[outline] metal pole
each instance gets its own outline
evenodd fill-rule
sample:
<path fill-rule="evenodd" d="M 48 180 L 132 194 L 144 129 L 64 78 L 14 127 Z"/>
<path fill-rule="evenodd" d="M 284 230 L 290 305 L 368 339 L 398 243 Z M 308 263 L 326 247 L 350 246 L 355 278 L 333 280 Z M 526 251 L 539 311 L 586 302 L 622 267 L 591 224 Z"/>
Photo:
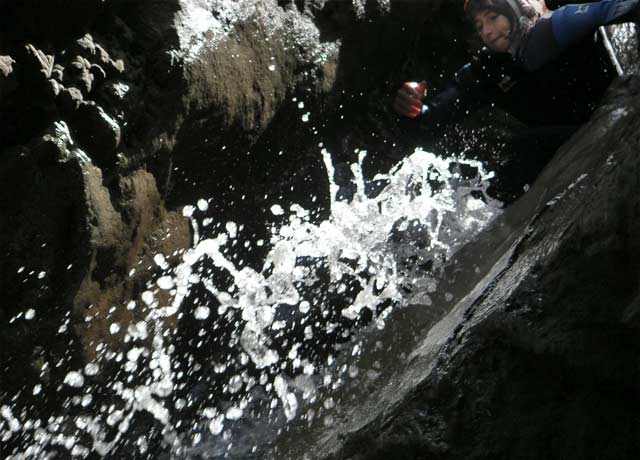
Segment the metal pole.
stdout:
<path fill-rule="evenodd" d="M 624 71 L 617 57 L 614 49 L 612 45 L 607 32 L 603 25 L 598 28 L 598 30 L 602 39 L 605 47 L 614 66 L 619 77 L 620 76 L 624 75 Z"/>

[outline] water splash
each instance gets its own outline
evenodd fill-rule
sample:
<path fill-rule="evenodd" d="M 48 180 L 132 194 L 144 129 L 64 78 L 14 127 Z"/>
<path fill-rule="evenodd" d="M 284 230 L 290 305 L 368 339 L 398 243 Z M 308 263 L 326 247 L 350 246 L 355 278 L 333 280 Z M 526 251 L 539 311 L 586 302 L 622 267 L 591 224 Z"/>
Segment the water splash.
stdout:
<path fill-rule="evenodd" d="M 143 456 L 151 449 L 145 429 L 136 429 L 139 416 L 148 415 L 145 425 L 160 431 L 164 448 L 179 457 L 207 453 L 207 459 L 236 449 L 252 451 L 301 413 L 306 404 L 316 401 L 318 388 L 335 388 L 340 384 L 335 372 L 336 339 L 344 341 L 358 325 L 383 328 L 393 310 L 412 303 L 430 304 L 429 294 L 435 291 L 441 269 L 460 247 L 472 239 L 499 211 L 498 203 L 485 195 L 490 175 L 478 161 L 442 158 L 419 149 L 387 174 L 375 176 L 375 183 L 384 185 L 374 197 L 368 193 L 361 165 L 367 152 L 359 152 L 359 163 L 351 165 L 356 187 L 352 200 L 339 200 L 338 186 L 331 180 L 334 170 L 329 153 L 322 151 L 330 183 L 330 217 L 315 223 L 312 212 L 294 203 L 285 210 L 279 203 L 270 208 L 274 217 L 267 255 L 259 268 L 242 267 L 233 259 L 235 248 L 242 238 L 242 226 L 227 221 L 219 234 L 204 238 L 199 223 L 193 216 L 196 209 L 207 211 L 206 199 L 183 211 L 193 221 L 194 246 L 183 254 L 181 263 L 172 268 L 161 253 L 153 259 L 161 272 L 139 298 L 128 303 L 127 309 L 146 308 L 146 319 L 129 325 L 112 324 L 113 333 L 124 327 L 128 352 L 117 352 L 101 344 L 99 358 L 82 369 L 70 370 L 63 382 L 71 393 L 66 409 L 69 413 L 54 420 L 21 420 L 20 414 L 8 404 L 1 407 L 0 433 L 4 442 L 20 435 L 23 450 L 7 458 L 45 458 L 59 447 L 82 459 L 92 451 L 105 457 L 126 445 L 132 457 Z M 190 316 L 200 326 L 197 340 L 223 337 L 225 354 L 211 368 L 211 379 L 221 384 L 215 395 L 196 405 L 184 386 L 203 364 L 176 351 L 175 338 L 166 320 Z M 114 380 L 98 384 L 102 369 L 115 366 L 121 369 Z M 337 372 L 357 379 L 357 369 L 344 365 Z M 107 394 L 110 402 L 95 407 L 94 393 Z M 208 300 L 194 300 L 193 292 L 206 291 Z M 335 403 L 328 396 L 322 406 L 329 412 Z M 360 351 L 357 344 L 349 350 L 355 360 Z"/>

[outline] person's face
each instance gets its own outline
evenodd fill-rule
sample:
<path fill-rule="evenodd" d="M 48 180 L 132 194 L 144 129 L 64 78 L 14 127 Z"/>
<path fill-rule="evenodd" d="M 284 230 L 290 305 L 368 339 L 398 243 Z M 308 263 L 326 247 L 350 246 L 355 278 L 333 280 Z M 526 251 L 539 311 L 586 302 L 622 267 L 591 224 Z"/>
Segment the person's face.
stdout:
<path fill-rule="evenodd" d="M 491 49 L 498 52 L 506 52 L 509 50 L 510 42 L 509 36 L 511 27 L 507 17 L 490 10 L 480 11 L 475 17 L 474 22 L 475 28 L 485 45 Z"/>

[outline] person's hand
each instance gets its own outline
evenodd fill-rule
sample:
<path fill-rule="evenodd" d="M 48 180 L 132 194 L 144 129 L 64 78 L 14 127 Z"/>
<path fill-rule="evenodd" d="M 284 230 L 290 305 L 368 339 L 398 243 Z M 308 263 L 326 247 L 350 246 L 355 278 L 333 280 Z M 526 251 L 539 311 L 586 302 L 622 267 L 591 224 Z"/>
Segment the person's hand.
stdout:
<path fill-rule="evenodd" d="M 426 81 L 419 82 L 405 82 L 397 92 L 394 102 L 393 107 L 397 114 L 411 118 L 414 118 L 421 113 L 423 105 L 422 98 L 426 96 L 427 88 Z"/>

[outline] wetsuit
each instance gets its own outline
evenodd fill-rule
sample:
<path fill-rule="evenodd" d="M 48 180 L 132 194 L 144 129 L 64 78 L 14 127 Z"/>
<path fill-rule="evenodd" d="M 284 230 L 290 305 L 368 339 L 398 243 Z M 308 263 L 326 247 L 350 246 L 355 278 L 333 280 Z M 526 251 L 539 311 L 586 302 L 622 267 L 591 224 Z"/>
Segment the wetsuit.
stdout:
<path fill-rule="evenodd" d="M 477 54 L 472 61 L 461 68 L 449 82 L 424 104 L 422 119 L 426 125 L 443 127 L 448 124 L 460 121 L 473 112 L 493 103 L 529 126 L 538 126 L 564 124 L 580 124 L 587 121 L 598 101 L 615 76 L 615 70 L 602 44 L 591 40 L 583 40 L 573 46 L 571 51 L 533 71 L 527 71 L 509 54 L 497 53 L 484 49 Z"/>
<path fill-rule="evenodd" d="M 594 4 L 568 5 L 542 17 L 530 31 L 515 54 L 497 53 L 483 48 L 471 62 L 462 67 L 446 85 L 425 103 L 421 119 L 430 130 L 460 121 L 475 110 L 493 103 L 525 124 L 530 128 L 519 134 L 508 150 L 519 153 L 516 160 L 500 171 L 494 189 L 501 189 L 496 194 L 502 201 L 509 202 L 519 194 L 523 184 L 531 181 L 557 148 L 572 135 L 579 126 L 588 120 L 604 92 L 616 75 L 615 69 L 603 44 L 594 33 L 600 25 L 624 21 L 637 12 L 640 0 L 605 0 Z"/>

